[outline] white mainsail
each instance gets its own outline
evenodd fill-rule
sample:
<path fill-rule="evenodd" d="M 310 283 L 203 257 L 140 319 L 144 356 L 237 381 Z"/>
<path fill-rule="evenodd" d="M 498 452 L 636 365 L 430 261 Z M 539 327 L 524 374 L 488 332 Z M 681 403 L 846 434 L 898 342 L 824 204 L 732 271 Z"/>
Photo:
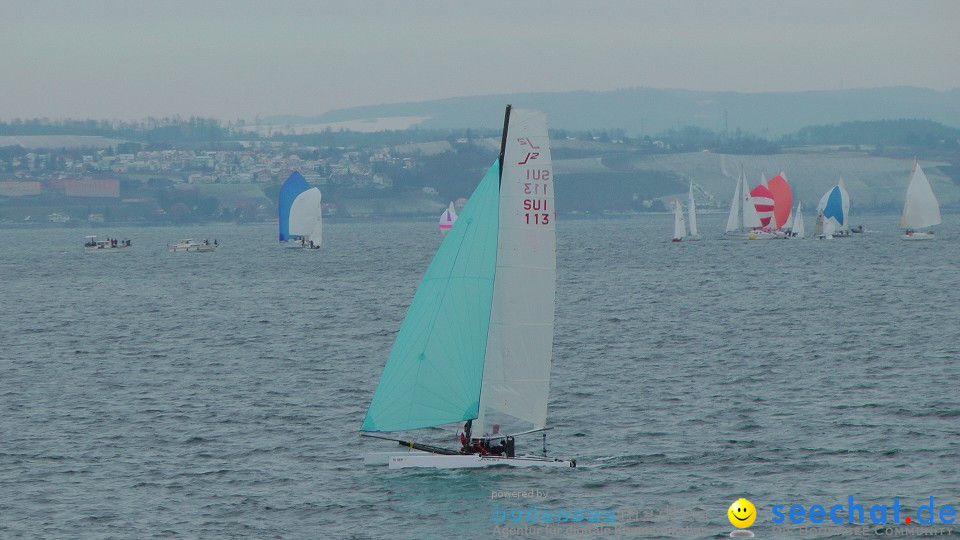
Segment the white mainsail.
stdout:
<path fill-rule="evenodd" d="M 689 229 L 689 236 L 693 239 L 698 239 L 699 236 L 697 228 L 696 211 L 692 181 L 691 180 L 688 195 L 688 199 Z"/>
<path fill-rule="evenodd" d="M 674 217 L 675 217 L 674 224 L 674 231 L 672 240 L 676 242 L 680 241 L 685 237 L 686 228 L 681 204 L 679 200 L 675 200 L 674 203 L 675 208 Z"/>
<path fill-rule="evenodd" d="M 738 178 L 736 185 L 734 194 L 729 213 L 725 231 L 728 233 L 732 233 L 737 232 L 740 228 L 741 184 L 741 179 Z"/>
<path fill-rule="evenodd" d="M 743 216 L 742 229 L 747 230 L 758 228 L 762 226 L 761 219 L 757 211 L 747 183 L 746 176 L 742 174 L 741 175 L 743 200 L 742 204 Z"/>
<path fill-rule="evenodd" d="M 827 238 L 831 238 L 836 231 L 836 227 L 834 221 L 830 219 L 825 219 L 823 222 L 823 228 L 822 235 Z"/>
<path fill-rule="evenodd" d="M 930 184 L 926 176 L 915 159 L 908 187 L 900 223 L 900 227 L 906 229 L 916 229 L 934 226 L 941 223 L 941 215 L 938 202 L 933 192 Z"/>
<path fill-rule="evenodd" d="M 802 204 L 798 203 L 793 225 L 792 228 L 792 232 L 795 237 L 800 238 L 805 237 L 805 231 L 803 218 L 801 209 L 801 205 Z"/>
<path fill-rule="evenodd" d="M 552 163 L 545 112 L 513 109 L 510 114 L 502 164 L 497 260 L 493 299 L 483 372 L 479 417 L 474 424 L 474 433 L 481 436 L 495 423 L 501 424 L 501 432 L 514 433 L 527 429 L 542 429 L 546 424 L 554 326 L 556 275 L 556 238 Z"/>

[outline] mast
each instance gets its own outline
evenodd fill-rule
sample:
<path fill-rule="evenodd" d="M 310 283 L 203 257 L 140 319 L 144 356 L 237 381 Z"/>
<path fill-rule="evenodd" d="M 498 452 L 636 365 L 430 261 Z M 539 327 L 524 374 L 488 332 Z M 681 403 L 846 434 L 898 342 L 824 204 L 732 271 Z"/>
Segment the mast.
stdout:
<path fill-rule="evenodd" d="M 499 173 L 501 181 L 502 181 L 503 168 L 506 145 L 510 114 L 512 106 L 508 103 L 505 108 L 505 112 L 501 143 L 498 161 L 499 161 Z"/>

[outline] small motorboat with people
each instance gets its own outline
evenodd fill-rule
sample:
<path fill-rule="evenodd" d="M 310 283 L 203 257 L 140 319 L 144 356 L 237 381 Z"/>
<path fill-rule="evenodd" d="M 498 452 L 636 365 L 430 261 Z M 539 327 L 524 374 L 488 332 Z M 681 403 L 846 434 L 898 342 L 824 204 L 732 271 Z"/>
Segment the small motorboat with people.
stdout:
<path fill-rule="evenodd" d="M 168 252 L 214 252 L 220 245 L 218 240 L 214 239 L 212 243 L 208 240 L 205 240 L 201 242 L 190 239 L 181 239 L 175 243 L 167 244 L 167 248 Z"/>
<path fill-rule="evenodd" d="M 125 251 L 132 247 L 132 243 L 130 239 L 120 240 L 108 237 L 104 240 L 97 240 L 97 236 L 86 236 L 84 246 L 85 252 L 116 252 Z"/>

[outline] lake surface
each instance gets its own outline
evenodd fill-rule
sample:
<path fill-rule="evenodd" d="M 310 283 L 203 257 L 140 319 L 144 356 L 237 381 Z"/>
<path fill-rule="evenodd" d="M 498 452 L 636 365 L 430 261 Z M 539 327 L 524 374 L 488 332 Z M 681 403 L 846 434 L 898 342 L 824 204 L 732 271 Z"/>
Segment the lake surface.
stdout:
<path fill-rule="evenodd" d="M 440 240 L 434 222 L 326 223 L 323 249 L 313 253 L 277 247 L 275 225 L 0 230 L 0 324 L 0 537 L 91 538 L 451 538 L 495 538 L 497 510 L 613 508 L 618 526 L 677 527 L 648 537 L 725 537 L 732 529 L 725 511 L 740 496 L 754 502 L 759 516 L 751 529 L 760 537 L 772 536 L 772 506 L 846 504 L 850 495 L 867 508 L 899 499 L 909 516 L 930 498 L 960 510 L 960 218 L 946 214 L 936 242 L 900 242 L 896 216 L 863 216 L 867 234 L 829 241 L 720 241 L 725 214 L 699 216 L 704 242 L 671 244 L 672 215 L 648 215 L 618 220 L 562 220 L 558 225 L 558 291 L 548 447 L 551 454 L 577 459 L 576 469 L 400 470 L 362 466 L 361 453 L 396 449 L 390 442 L 359 438 L 359 426 L 407 306 Z M 130 238 L 135 246 L 129 253 L 83 254 L 84 234 Z M 165 243 L 189 237 L 221 242 L 216 253 L 166 253 Z M 457 426 L 415 435 L 453 446 Z M 492 498 L 494 492 L 538 491 L 534 497 Z M 569 538 L 537 521 L 538 537 Z M 540 449 L 537 437 L 518 440 L 519 451 Z"/>

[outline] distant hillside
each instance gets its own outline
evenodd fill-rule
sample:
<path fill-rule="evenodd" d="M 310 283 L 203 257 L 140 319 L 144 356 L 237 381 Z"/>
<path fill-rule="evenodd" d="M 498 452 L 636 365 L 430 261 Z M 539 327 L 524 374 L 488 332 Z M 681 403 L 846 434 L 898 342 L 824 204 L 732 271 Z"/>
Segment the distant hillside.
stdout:
<path fill-rule="evenodd" d="M 804 127 L 794 134 L 784 136 L 782 143 L 787 144 L 814 145 L 871 145 L 875 146 L 888 145 L 908 147 L 924 147 L 928 148 L 943 147 L 956 148 L 960 135 L 960 129 L 948 127 L 929 120 L 902 120 L 894 120 L 846 122 L 837 124 Z"/>
<path fill-rule="evenodd" d="M 578 131 L 623 129 L 630 136 L 647 135 L 684 126 L 697 126 L 720 132 L 740 129 L 775 138 L 811 125 L 900 118 L 932 120 L 949 126 L 960 127 L 960 88 L 944 92 L 912 87 L 889 87 L 830 91 L 751 93 L 723 92 L 703 92 L 672 89 L 636 88 L 612 91 L 488 95 L 409 103 L 399 103 L 334 110 L 313 118 L 285 116 L 268 117 L 264 122 L 279 124 L 320 124 L 399 117 L 427 117 L 418 127 L 426 129 L 500 129 L 502 122 L 500 113 L 507 102 L 519 107 L 540 109 L 548 112 L 550 127 L 554 129 Z"/>

